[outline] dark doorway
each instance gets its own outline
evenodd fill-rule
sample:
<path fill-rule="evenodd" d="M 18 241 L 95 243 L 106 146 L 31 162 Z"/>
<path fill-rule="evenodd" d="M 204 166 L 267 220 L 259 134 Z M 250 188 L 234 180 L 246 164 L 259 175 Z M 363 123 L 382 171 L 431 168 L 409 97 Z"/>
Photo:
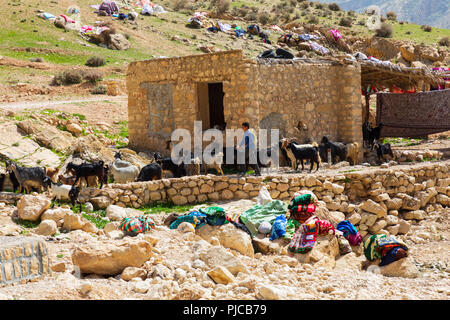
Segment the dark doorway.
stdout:
<path fill-rule="evenodd" d="M 223 99 L 224 95 L 223 88 L 223 83 L 208 83 L 209 112 L 210 124 L 210 128 L 214 128 L 214 126 L 218 126 L 221 130 L 225 130 L 224 108 Z"/>

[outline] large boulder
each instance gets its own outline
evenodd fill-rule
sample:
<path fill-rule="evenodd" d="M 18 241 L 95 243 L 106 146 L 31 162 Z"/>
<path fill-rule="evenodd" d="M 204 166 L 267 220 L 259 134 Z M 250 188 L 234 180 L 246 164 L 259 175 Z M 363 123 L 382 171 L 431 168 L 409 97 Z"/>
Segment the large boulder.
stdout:
<path fill-rule="evenodd" d="M 78 230 L 83 228 L 86 222 L 82 219 L 81 215 L 72 212 L 65 215 L 64 220 L 63 228 L 70 231 L 74 230 Z"/>
<path fill-rule="evenodd" d="M 17 204 L 18 214 L 20 219 L 24 220 L 33 221 L 37 221 L 40 217 L 43 212 L 49 208 L 51 204 L 50 200 L 43 196 L 24 195 L 20 199 Z"/>
<path fill-rule="evenodd" d="M 392 41 L 385 39 L 377 37 L 373 37 L 370 41 L 365 51 L 368 56 L 375 56 L 380 59 L 385 60 L 390 60 L 397 57 L 397 56 L 400 51 L 399 47 Z"/>
<path fill-rule="evenodd" d="M 206 225 L 201 228 L 197 231 L 199 236 L 208 241 L 213 237 L 217 238 L 222 246 L 228 248 L 233 249 L 238 251 L 242 254 L 250 257 L 254 257 L 254 251 L 251 237 L 244 231 L 235 227 L 235 226 L 230 223 L 220 226 L 214 226 Z"/>
<path fill-rule="evenodd" d="M 419 277 L 419 272 L 417 268 L 414 264 L 409 257 L 407 257 L 396 261 L 392 263 L 385 266 L 380 267 L 380 273 L 385 276 L 392 277 L 415 278 Z"/>
<path fill-rule="evenodd" d="M 49 209 L 44 212 L 41 216 L 41 221 L 48 220 L 52 220 L 56 222 L 63 220 L 66 215 L 69 214 L 73 213 L 70 209 L 64 208 L 57 208 L 53 209 Z"/>
<path fill-rule="evenodd" d="M 387 209 L 383 207 L 377 203 L 370 199 L 368 199 L 359 206 L 360 208 L 361 209 L 366 211 L 370 213 L 376 214 L 378 218 L 380 218 L 386 215 L 387 215 Z"/>
<path fill-rule="evenodd" d="M 416 61 L 418 57 L 417 56 L 415 53 L 415 50 L 413 46 L 411 45 L 405 45 L 401 47 L 400 48 L 401 56 L 406 60 L 411 63 L 411 62 Z"/>
<path fill-rule="evenodd" d="M 339 255 L 339 245 L 336 236 L 332 235 L 325 235 L 323 236 L 318 236 L 315 244 L 312 250 L 305 254 L 296 253 L 294 256 L 299 262 L 304 263 L 308 263 L 312 264 L 316 267 L 323 267 L 329 270 L 334 269 L 336 263 L 336 259 Z"/>
<path fill-rule="evenodd" d="M 35 232 L 40 235 L 46 236 L 50 236 L 56 233 L 58 230 L 56 222 L 52 220 L 45 220 L 41 222 Z"/>
<path fill-rule="evenodd" d="M 247 273 L 249 272 L 245 265 L 244 265 L 240 259 L 236 257 L 221 246 L 212 246 L 204 249 L 199 252 L 199 258 L 207 264 L 211 269 L 218 266 L 222 266 L 226 268 L 235 276 L 238 272 Z"/>
<path fill-rule="evenodd" d="M 110 219 L 112 221 L 122 221 L 122 219 L 127 217 L 127 212 L 125 208 L 115 205 L 109 205 L 106 210 L 106 217 Z"/>
<path fill-rule="evenodd" d="M 105 275 L 116 275 L 123 272 L 126 267 L 141 267 L 152 255 L 152 243 L 145 239 L 128 238 L 120 241 L 104 241 L 106 242 L 94 241 L 80 245 L 73 251 L 72 258 L 73 264 L 79 267 L 82 273 Z"/>
<path fill-rule="evenodd" d="M 125 50 L 130 48 L 130 46 L 129 42 L 125 37 L 123 34 L 111 34 L 110 36 L 111 38 L 108 48 L 114 50 Z"/>

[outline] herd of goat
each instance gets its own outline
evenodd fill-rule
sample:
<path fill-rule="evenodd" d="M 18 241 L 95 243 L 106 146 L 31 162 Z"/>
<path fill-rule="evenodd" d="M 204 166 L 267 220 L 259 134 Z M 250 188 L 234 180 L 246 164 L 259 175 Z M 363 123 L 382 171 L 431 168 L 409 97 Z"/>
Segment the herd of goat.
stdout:
<path fill-rule="evenodd" d="M 218 174 L 224 175 L 222 168 L 226 166 L 233 170 L 237 170 L 237 148 L 233 148 L 223 148 L 223 152 L 219 152 L 212 157 L 212 161 L 208 164 L 203 163 L 192 155 L 190 163 L 175 164 L 170 157 L 162 158 L 159 153 L 155 152 L 153 161 L 141 169 L 129 162 L 123 160 L 120 152 L 115 153 L 115 159 L 111 165 L 107 165 L 102 161 L 78 164 L 71 162 L 66 165 L 66 172 L 72 176 L 59 175 L 56 183 L 53 179 L 57 176 L 58 169 L 37 167 L 22 167 L 11 161 L 6 161 L 6 170 L 15 191 L 28 193 L 35 191 L 40 192 L 47 188 L 56 200 L 70 200 L 73 206 L 78 197 L 83 178 L 87 186 L 97 186 L 99 182 L 101 187 L 108 182 L 108 175 L 112 176 L 115 183 L 125 183 L 157 180 L 169 173 L 176 178 L 185 176 L 200 175 L 202 165 L 205 175 L 210 168 L 214 168 Z M 278 146 L 284 159 L 288 162 L 293 170 L 298 170 L 298 161 L 304 170 L 304 161 L 308 160 L 311 164 L 310 173 L 315 163 L 318 171 L 321 161 L 327 162 L 329 153 L 333 164 L 342 161 L 348 161 L 353 165 L 357 164 L 359 144 L 355 142 L 351 143 L 331 142 L 325 135 L 321 141 L 320 145 L 316 143 L 308 144 L 299 144 L 296 140 L 284 138 L 280 140 Z M 363 127 L 364 145 L 369 145 L 372 149 L 376 149 L 380 161 L 386 154 L 393 155 L 389 144 L 384 145 L 376 142 L 379 138 L 379 128 Z M 259 149 L 256 156 L 259 167 L 271 167 L 270 159 L 264 164 L 259 157 Z M 2 191 L 6 175 L 0 173 L 0 191 Z M 231 158 L 229 153 L 233 153 L 233 164 L 225 163 L 225 159 Z M 274 147 L 266 150 L 267 156 L 270 157 Z"/>

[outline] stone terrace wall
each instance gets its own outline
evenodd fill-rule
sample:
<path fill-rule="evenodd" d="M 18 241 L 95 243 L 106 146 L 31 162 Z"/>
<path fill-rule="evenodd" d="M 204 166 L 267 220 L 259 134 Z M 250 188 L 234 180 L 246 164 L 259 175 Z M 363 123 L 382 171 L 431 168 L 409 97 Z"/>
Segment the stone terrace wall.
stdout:
<path fill-rule="evenodd" d="M 261 177 L 216 176 L 212 175 L 165 179 L 148 182 L 139 182 L 128 184 L 111 184 L 102 190 L 89 188 L 82 190 L 80 201 L 90 201 L 97 207 L 105 207 L 109 204 L 139 208 L 144 205 L 156 202 L 172 202 L 177 205 L 201 203 L 211 201 L 246 199 L 256 197 L 261 187 L 266 186 L 273 199 L 289 200 L 295 192 L 304 189 L 313 191 L 331 213 L 338 216 L 342 221 L 346 216 L 357 226 L 363 235 L 382 231 L 396 234 L 401 226 L 401 221 L 412 219 L 421 220 L 435 205 L 450 206 L 450 160 L 444 162 L 430 163 L 394 167 L 386 169 L 366 169 L 361 172 L 349 172 L 338 174 L 319 174 L 276 175 Z"/>
<path fill-rule="evenodd" d="M 48 252 L 44 241 L 38 238 L 26 237 L 0 237 L 0 286 L 15 283 L 24 283 L 29 280 L 33 280 L 38 279 L 49 272 L 49 261 Z"/>

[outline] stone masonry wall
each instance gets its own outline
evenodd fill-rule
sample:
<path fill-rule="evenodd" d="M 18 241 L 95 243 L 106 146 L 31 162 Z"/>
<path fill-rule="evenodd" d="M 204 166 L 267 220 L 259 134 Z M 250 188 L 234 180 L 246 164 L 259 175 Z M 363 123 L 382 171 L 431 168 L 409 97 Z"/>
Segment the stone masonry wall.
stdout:
<path fill-rule="evenodd" d="M 41 278 L 43 275 L 49 273 L 49 261 L 48 252 L 44 241 L 40 239 L 31 237 L 0 237 L 0 286 L 15 283 L 24 283 L 27 281 Z"/>
<path fill-rule="evenodd" d="M 103 190 L 88 188 L 81 191 L 80 201 L 90 201 L 97 207 L 105 207 L 110 204 L 139 208 L 144 205 L 156 202 L 171 202 L 177 205 L 255 198 L 263 185 L 268 189 L 273 199 L 290 200 L 295 192 L 304 189 L 313 191 L 331 213 L 343 220 L 347 218 L 358 227 L 363 236 L 370 233 L 385 232 L 395 235 L 405 220 L 415 219 L 420 221 L 435 205 L 450 206 L 450 160 L 442 162 L 400 166 L 383 169 L 372 169 L 356 172 L 331 173 L 316 175 L 311 174 L 279 175 L 256 177 L 216 176 L 212 175 L 165 179 L 155 181 L 124 184 L 111 184 Z"/>

